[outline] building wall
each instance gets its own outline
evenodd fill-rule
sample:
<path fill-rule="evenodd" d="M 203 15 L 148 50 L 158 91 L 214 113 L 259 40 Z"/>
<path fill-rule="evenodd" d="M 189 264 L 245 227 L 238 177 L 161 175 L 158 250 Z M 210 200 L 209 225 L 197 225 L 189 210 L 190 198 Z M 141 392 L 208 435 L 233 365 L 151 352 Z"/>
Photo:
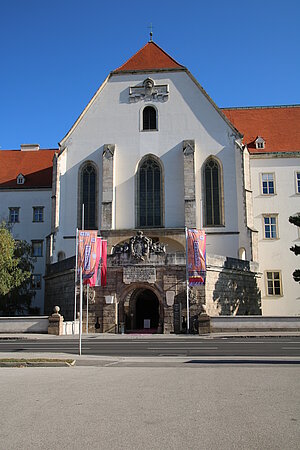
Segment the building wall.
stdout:
<path fill-rule="evenodd" d="M 240 247 L 250 248 L 249 236 L 245 231 L 246 224 L 244 219 L 239 223 L 239 215 L 245 216 L 242 186 L 242 161 L 234 142 L 237 136 L 186 72 L 161 72 L 156 73 L 121 75 L 113 75 L 96 98 L 83 117 L 63 144 L 66 148 L 59 159 L 65 159 L 60 168 L 60 197 L 59 202 L 60 214 L 58 230 L 55 239 L 55 249 L 53 261 L 57 261 L 57 253 L 62 250 L 70 257 L 75 254 L 75 239 L 70 237 L 75 235 L 78 213 L 78 172 L 83 162 L 90 160 L 96 163 L 99 170 L 98 184 L 99 202 L 102 198 L 102 156 L 104 145 L 115 144 L 114 174 L 113 229 L 136 229 L 136 209 L 135 205 L 136 185 L 136 173 L 139 162 L 146 154 L 153 154 L 161 159 L 164 172 L 164 226 L 168 228 L 185 227 L 183 160 L 182 144 L 184 140 L 191 139 L 195 141 L 196 227 L 203 225 L 202 208 L 202 177 L 203 165 L 208 156 L 215 155 L 222 164 L 225 219 L 225 226 L 207 229 L 208 252 L 236 257 Z M 165 102 L 140 101 L 133 103 L 129 103 L 129 88 L 143 82 L 148 77 L 152 78 L 156 84 L 169 84 L 169 100 Z M 140 131 L 142 110 L 148 104 L 152 104 L 158 109 L 158 131 Z M 101 208 L 99 208 L 98 223 L 100 229 L 101 219 Z M 244 227 L 243 234 L 240 227 Z"/>
<path fill-rule="evenodd" d="M 251 176 L 253 195 L 254 226 L 258 231 L 258 243 L 259 269 L 262 274 L 260 285 L 262 294 L 262 309 L 263 315 L 300 315 L 300 295 L 299 286 L 294 280 L 292 276 L 293 271 L 299 266 L 299 259 L 290 251 L 290 247 L 295 244 L 299 245 L 299 231 L 295 225 L 289 223 L 289 217 L 300 211 L 300 196 L 296 191 L 296 182 L 295 173 L 300 171 L 300 158 L 282 154 L 251 156 Z M 282 291 L 281 295 L 268 295 L 266 277 L 266 271 L 281 271 Z M 263 218 L 264 214 L 272 214 L 277 217 L 278 235 L 276 239 L 265 239 Z M 262 173 L 273 173 L 275 178 L 275 195 L 262 195 L 261 178 Z"/>
<path fill-rule="evenodd" d="M 34 266 L 33 274 L 42 274 L 41 289 L 36 290 L 36 294 L 32 301 L 32 307 L 36 307 L 40 309 L 40 314 L 44 313 L 44 290 L 45 286 L 43 277 L 45 273 L 46 243 L 46 237 L 51 231 L 50 223 L 51 213 L 51 189 L 34 189 L 30 190 L 24 189 L 14 189 L 9 190 L 0 190 L 0 219 L 9 220 L 9 207 L 19 207 L 19 223 L 12 224 L 12 233 L 15 239 L 25 240 L 30 244 L 32 240 L 39 240 L 43 241 L 43 252 L 41 257 L 37 257 Z M 33 206 L 44 206 L 44 218 L 43 222 L 33 222 Z"/>

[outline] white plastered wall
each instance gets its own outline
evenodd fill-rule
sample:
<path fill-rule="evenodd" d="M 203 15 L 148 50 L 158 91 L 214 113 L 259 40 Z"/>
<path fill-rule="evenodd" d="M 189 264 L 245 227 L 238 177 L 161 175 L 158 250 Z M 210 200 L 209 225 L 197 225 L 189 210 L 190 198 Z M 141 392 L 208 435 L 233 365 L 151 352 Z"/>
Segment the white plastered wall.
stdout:
<path fill-rule="evenodd" d="M 56 237 L 56 252 L 63 250 L 67 257 L 75 254 L 75 241 L 65 238 L 74 235 L 77 223 L 78 171 L 84 161 L 90 160 L 96 163 L 99 168 L 99 227 L 102 195 L 101 188 L 102 158 L 103 144 L 116 144 L 115 159 L 115 229 L 131 229 L 136 227 L 135 204 L 135 176 L 139 161 L 147 154 L 154 154 L 160 158 L 164 168 L 164 184 L 165 228 L 184 227 L 184 188 L 182 142 L 188 139 L 195 140 L 195 169 L 197 228 L 201 226 L 202 184 L 203 162 L 211 155 L 215 155 L 222 164 L 223 170 L 225 217 L 225 227 L 218 227 L 208 230 L 207 250 L 211 253 L 237 257 L 241 243 L 239 215 L 243 209 L 243 194 L 240 190 L 241 180 L 237 180 L 236 159 L 236 150 L 234 142 L 237 136 L 186 72 L 160 72 L 158 73 L 113 75 L 77 125 L 62 143 L 68 148 L 62 155 L 66 159 L 65 172 L 61 168 L 60 183 L 60 210 L 59 231 Z M 169 84 L 169 101 L 163 102 L 156 101 L 129 103 L 129 87 L 142 83 L 148 77 L 152 78 L 156 84 Z M 148 104 L 154 104 L 158 111 L 158 131 L 140 131 L 141 109 Z M 249 242 L 244 242 L 245 247 L 249 246 Z M 220 232 L 227 234 L 216 234 Z"/>

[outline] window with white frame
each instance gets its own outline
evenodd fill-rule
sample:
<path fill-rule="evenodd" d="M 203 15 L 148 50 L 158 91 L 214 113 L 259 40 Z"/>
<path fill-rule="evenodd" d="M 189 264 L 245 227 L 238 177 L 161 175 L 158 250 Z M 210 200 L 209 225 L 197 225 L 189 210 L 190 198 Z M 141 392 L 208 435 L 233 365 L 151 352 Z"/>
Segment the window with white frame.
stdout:
<path fill-rule="evenodd" d="M 271 195 L 275 194 L 275 178 L 273 173 L 262 173 L 261 179 L 262 185 L 262 194 L 265 195 Z"/>
<path fill-rule="evenodd" d="M 296 172 L 296 193 L 299 194 L 300 194 L 300 172 Z"/>
<path fill-rule="evenodd" d="M 32 243 L 32 256 L 37 257 L 42 257 L 43 255 L 43 240 L 33 240 Z"/>
<path fill-rule="evenodd" d="M 278 237 L 277 215 L 266 215 L 263 217 L 264 223 L 264 238 L 267 239 L 277 239 Z"/>
<path fill-rule="evenodd" d="M 18 207 L 10 207 L 9 210 L 9 222 L 12 223 L 18 223 L 19 221 L 19 212 L 20 208 Z"/>
<path fill-rule="evenodd" d="M 267 287 L 266 291 L 268 296 L 281 296 L 282 294 L 282 290 L 281 275 L 280 271 L 267 271 L 266 274 L 266 281 Z"/>
<path fill-rule="evenodd" d="M 33 222 L 43 222 L 44 218 L 44 207 L 40 206 L 35 206 L 37 207 L 33 207 Z"/>
<path fill-rule="evenodd" d="M 31 289 L 37 290 L 41 289 L 42 279 L 42 278 L 41 274 L 32 274 L 31 277 Z"/>

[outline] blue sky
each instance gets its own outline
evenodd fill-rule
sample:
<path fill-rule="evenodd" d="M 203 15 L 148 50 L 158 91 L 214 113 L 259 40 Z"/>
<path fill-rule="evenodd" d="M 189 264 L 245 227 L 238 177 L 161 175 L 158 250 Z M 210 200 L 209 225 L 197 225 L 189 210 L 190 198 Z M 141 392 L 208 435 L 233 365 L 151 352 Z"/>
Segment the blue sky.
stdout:
<path fill-rule="evenodd" d="M 120 66 L 149 40 L 149 23 L 153 23 L 153 40 L 180 63 L 188 68 L 219 107 L 300 104 L 300 2 L 296 0 L 253 0 L 249 1 L 155 0 L 151 2 L 115 0 L 111 2 L 99 0 L 0 0 L 0 145 L 2 149 L 18 149 L 22 143 L 39 143 L 42 148 L 55 148 L 77 118 L 110 71 Z"/>

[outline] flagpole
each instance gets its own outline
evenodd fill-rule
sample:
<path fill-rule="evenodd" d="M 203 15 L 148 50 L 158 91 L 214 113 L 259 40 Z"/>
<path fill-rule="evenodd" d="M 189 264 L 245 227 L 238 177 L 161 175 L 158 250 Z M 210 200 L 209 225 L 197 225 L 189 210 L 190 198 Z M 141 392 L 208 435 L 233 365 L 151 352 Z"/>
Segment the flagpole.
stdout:
<path fill-rule="evenodd" d="M 78 228 L 76 228 L 76 255 L 75 274 L 75 289 L 74 298 L 74 321 L 73 334 L 75 334 L 76 318 L 76 312 L 77 314 L 76 307 L 76 302 L 77 284 L 77 279 L 78 261 Z"/>
<path fill-rule="evenodd" d="M 83 288 L 82 271 L 82 267 L 80 267 L 80 314 L 79 333 L 79 355 L 81 355 L 82 347 L 82 304 Z"/>
<path fill-rule="evenodd" d="M 88 334 L 88 316 L 89 300 L 89 284 L 87 284 L 87 293 L 86 308 L 86 334 Z"/>
<path fill-rule="evenodd" d="M 188 268 L 188 234 L 187 227 L 185 227 L 185 231 L 186 247 L 186 302 L 187 316 L 186 320 L 187 326 L 187 334 L 189 334 L 190 325 L 189 312 L 189 287 Z"/>

